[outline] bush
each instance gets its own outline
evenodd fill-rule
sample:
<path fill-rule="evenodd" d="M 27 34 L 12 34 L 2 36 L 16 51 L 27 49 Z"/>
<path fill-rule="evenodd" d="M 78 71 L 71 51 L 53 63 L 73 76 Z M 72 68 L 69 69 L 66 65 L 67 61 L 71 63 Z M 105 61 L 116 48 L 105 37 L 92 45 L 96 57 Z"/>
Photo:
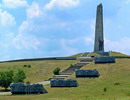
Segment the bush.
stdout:
<path fill-rule="evenodd" d="M 120 83 L 114 83 L 114 85 L 120 85 Z"/>
<path fill-rule="evenodd" d="M 13 81 L 13 76 L 14 74 L 12 70 L 9 71 L 1 72 L 0 73 L 0 86 L 5 88 L 6 91 L 7 89 Z"/>
<path fill-rule="evenodd" d="M 26 84 L 30 84 L 30 81 L 27 81 Z"/>
<path fill-rule="evenodd" d="M 103 90 L 105 93 L 107 90 L 106 86 Z"/>
<path fill-rule="evenodd" d="M 73 67 L 75 65 L 71 64 L 70 67 Z"/>
<path fill-rule="evenodd" d="M 22 66 L 25 67 L 27 67 L 27 65 Z"/>
<path fill-rule="evenodd" d="M 22 67 L 26 67 L 31 68 L 31 65 L 25 65 Z"/>
<path fill-rule="evenodd" d="M 28 68 L 31 68 L 31 65 L 28 65 Z"/>
<path fill-rule="evenodd" d="M 53 70 L 54 75 L 58 75 L 60 71 L 60 68 L 58 67 Z"/>
<path fill-rule="evenodd" d="M 20 82 L 24 82 L 24 80 L 26 77 L 25 72 L 23 70 L 19 69 L 17 73 L 14 75 L 13 79 L 15 83 Z"/>

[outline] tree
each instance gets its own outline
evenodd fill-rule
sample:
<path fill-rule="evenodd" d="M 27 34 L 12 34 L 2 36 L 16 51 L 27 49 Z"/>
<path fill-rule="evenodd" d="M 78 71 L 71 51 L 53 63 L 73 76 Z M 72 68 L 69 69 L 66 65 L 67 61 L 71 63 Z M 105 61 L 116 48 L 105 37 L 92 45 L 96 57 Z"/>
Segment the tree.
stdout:
<path fill-rule="evenodd" d="M 53 70 L 54 75 L 58 75 L 60 71 L 60 68 L 58 67 Z"/>
<path fill-rule="evenodd" d="M 15 74 L 13 78 L 14 82 L 15 83 L 20 82 L 24 82 L 24 80 L 26 77 L 25 72 L 23 70 L 19 69 L 17 73 Z"/>
<path fill-rule="evenodd" d="M 0 73 L 0 86 L 5 88 L 6 91 L 7 89 L 13 81 L 13 75 L 14 75 L 12 70 L 9 71 L 1 72 Z"/>

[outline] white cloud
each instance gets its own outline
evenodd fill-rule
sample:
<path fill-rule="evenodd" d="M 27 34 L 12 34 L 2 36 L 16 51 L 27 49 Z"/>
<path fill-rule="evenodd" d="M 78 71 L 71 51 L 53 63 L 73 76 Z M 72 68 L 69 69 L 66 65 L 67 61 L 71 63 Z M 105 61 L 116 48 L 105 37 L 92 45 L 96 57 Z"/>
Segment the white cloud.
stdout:
<path fill-rule="evenodd" d="M 128 4 L 130 3 L 130 0 L 126 0 L 125 3 Z"/>
<path fill-rule="evenodd" d="M 39 6 L 37 3 L 33 3 L 27 10 L 27 17 L 30 18 L 38 17 L 41 13 Z"/>
<path fill-rule="evenodd" d="M 91 37 L 88 37 L 84 38 L 84 39 L 87 45 L 93 44 L 94 42 L 93 38 Z"/>
<path fill-rule="evenodd" d="M 7 8 L 13 8 L 24 7 L 28 6 L 27 1 L 25 0 L 3 0 L 2 3 L 3 6 Z"/>
<path fill-rule="evenodd" d="M 1 11 L 0 14 L 0 24 L 4 26 L 8 25 L 12 25 L 16 24 L 15 19 L 15 17 L 6 11 Z"/>
<path fill-rule="evenodd" d="M 75 41 L 76 40 L 68 40 L 63 39 L 61 40 L 60 41 L 61 47 L 59 48 L 63 48 L 61 50 L 67 53 L 64 54 L 69 55 L 74 54 L 78 52 L 79 51 L 75 48 L 68 46 L 68 42 L 69 41 L 69 44 L 71 41 L 71 43 Z"/>
<path fill-rule="evenodd" d="M 110 50 L 111 51 L 115 51 L 128 54 L 130 53 L 130 44 L 129 46 L 130 42 L 130 38 L 126 37 L 124 37 L 122 38 L 117 41 L 105 40 L 105 47 L 107 51 Z"/>
<path fill-rule="evenodd" d="M 13 40 L 13 45 L 18 49 L 30 49 L 30 48 L 34 49 L 38 49 L 38 47 L 40 44 L 40 42 L 35 36 L 22 34 L 18 34 Z"/>
<path fill-rule="evenodd" d="M 14 34 L 15 33 L 11 32 L 5 35 L 7 36 L 5 37 L 9 38 L 13 38 Z"/>
<path fill-rule="evenodd" d="M 24 20 L 20 26 L 19 25 L 18 34 L 13 38 L 12 43 L 12 45 L 18 49 L 33 49 L 37 50 L 39 45 L 41 44 L 41 41 L 34 35 L 32 35 L 30 31 L 34 30 L 33 25 L 34 25 L 33 20 L 33 18 L 38 17 L 39 17 L 39 16 L 41 13 L 39 6 L 37 3 L 32 3 L 32 5 L 30 5 L 26 11 L 27 17 L 25 21 Z"/>
<path fill-rule="evenodd" d="M 38 47 L 41 43 L 40 42 L 35 35 L 32 35 L 29 33 L 28 32 L 30 29 L 32 25 L 27 21 L 23 21 L 23 22 L 19 28 L 18 30 L 18 34 L 14 37 L 12 41 L 13 41 L 12 44 L 18 49 L 38 49 Z"/>
<path fill-rule="evenodd" d="M 31 25 L 29 27 L 29 22 L 25 21 L 23 21 L 19 28 L 19 33 L 24 33 L 24 32 L 27 28 L 28 30 Z"/>
<path fill-rule="evenodd" d="M 48 9 L 52 9 L 54 7 L 64 8 L 73 7 L 79 5 L 80 1 L 79 3 L 79 0 L 51 0 L 47 5 L 46 3 L 45 8 Z"/>

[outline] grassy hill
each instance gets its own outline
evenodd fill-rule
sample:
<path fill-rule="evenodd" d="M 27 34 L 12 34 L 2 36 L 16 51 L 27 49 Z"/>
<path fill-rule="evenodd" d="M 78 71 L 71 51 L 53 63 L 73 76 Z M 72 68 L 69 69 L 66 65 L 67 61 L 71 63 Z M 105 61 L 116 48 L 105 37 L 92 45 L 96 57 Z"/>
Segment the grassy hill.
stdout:
<path fill-rule="evenodd" d="M 17 62 L 12 62 L 0 63 L 0 71 L 2 71 L 10 69 L 15 71 L 19 69 L 23 69 L 25 72 L 27 76 L 27 80 L 26 78 L 25 83 L 26 81 L 30 81 L 31 83 L 40 82 L 44 80 L 46 80 L 53 76 L 53 70 L 57 67 L 58 67 L 62 70 L 61 71 L 65 69 L 71 65 L 72 64 L 74 64 L 78 62 L 79 61 L 65 60 L 66 61 L 62 60 L 49 60 L 51 61 L 47 60 L 43 60 L 45 61 L 33 61 Z M 27 64 L 31 65 L 31 68 L 23 67 L 25 65 L 29 65 Z"/>
<path fill-rule="evenodd" d="M 95 56 L 102 56 L 100 54 L 94 53 L 92 52 L 87 55 L 88 57 Z"/>
<path fill-rule="evenodd" d="M 115 52 L 113 51 L 108 54 L 111 56 L 130 56 L 119 52 Z"/>
<path fill-rule="evenodd" d="M 110 53 L 109 51 L 109 56 L 120 56 L 123 57 L 121 56 L 126 57 L 130 57 L 130 56 L 119 52 L 111 51 Z M 88 54 L 89 58 L 91 56 L 100 56 L 102 55 L 92 52 Z"/>
<path fill-rule="evenodd" d="M 130 57 L 130 56 L 119 52 L 112 51 L 108 53 L 110 54 L 108 55 L 113 56 L 119 56 Z M 102 55 L 92 52 L 88 54 L 88 57 L 95 56 L 100 56 Z M 79 53 L 71 56 L 69 57 L 82 57 L 80 56 L 84 54 L 83 53 Z"/>
<path fill-rule="evenodd" d="M 81 78 L 77 78 L 78 84 L 79 82 L 79 87 L 69 88 L 52 88 L 48 85 L 44 86 L 47 90 L 49 92 L 48 94 L 34 95 L 25 95 L 5 96 L 0 96 L 0 100 L 5 100 L 3 99 L 10 100 L 130 100 L 130 59 L 116 59 L 116 63 L 112 64 L 94 64 L 93 62 L 88 65 L 85 66 L 81 69 L 96 69 L 99 71 L 100 75 L 100 77 L 95 79 Z M 62 70 L 66 68 L 71 64 L 78 62 L 76 61 L 37 61 L 35 62 L 22 62 L 12 63 L 14 62 L 8 63 L 0 63 L 0 71 L 5 70 L 9 68 L 15 68 L 13 69 L 22 68 L 26 71 L 28 78 L 27 80 L 29 80 L 32 82 L 42 81 L 43 80 L 47 78 L 52 76 L 52 69 L 60 65 Z M 29 64 L 32 65 L 32 68 L 26 68 L 28 69 L 21 67 L 25 64 Z M 72 78 L 76 79 L 75 76 L 76 75 L 72 75 L 68 78 Z M 102 91 L 105 89 L 103 88 L 106 88 L 106 92 Z"/>
<path fill-rule="evenodd" d="M 75 54 L 69 57 L 82 57 L 80 56 L 84 53 L 77 53 L 79 54 Z"/>

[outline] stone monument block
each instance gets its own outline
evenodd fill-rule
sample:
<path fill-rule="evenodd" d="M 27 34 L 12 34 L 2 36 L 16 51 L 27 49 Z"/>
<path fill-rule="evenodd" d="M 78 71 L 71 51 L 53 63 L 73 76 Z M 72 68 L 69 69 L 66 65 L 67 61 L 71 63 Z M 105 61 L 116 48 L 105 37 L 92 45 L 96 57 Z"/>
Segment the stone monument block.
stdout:
<path fill-rule="evenodd" d="M 50 82 L 52 88 L 53 87 L 77 87 L 78 85 L 77 80 L 73 79 L 66 79 L 68 80 L 60 79 L 51 79 L 51 84 Z"/>
<path fill-rule="evenodd" d="M 48 93 L 45 89 L 42 84 L 25 84 L 21 82 L 17 83 L 13 83 L 10 85 L 11 89 L 11 93 L 14 94 L 31 94 L 44 93 Z"/>
<path fill-rule="evenodd" d="M 81 77 L 86 78 L 95 78 L 100 76 L 100 75 L 96 69 L 91 69 L 93 70 L 76 70 L 75 73 L 76 77 L 79 78 Z"/>
<path fill-rule="evenodd" d="M 115 63 L 115 57 L 111 56 L 103 56 L 99 57 L 94 57 L 94 61 L 96 64 L 101 63 Z"/>

